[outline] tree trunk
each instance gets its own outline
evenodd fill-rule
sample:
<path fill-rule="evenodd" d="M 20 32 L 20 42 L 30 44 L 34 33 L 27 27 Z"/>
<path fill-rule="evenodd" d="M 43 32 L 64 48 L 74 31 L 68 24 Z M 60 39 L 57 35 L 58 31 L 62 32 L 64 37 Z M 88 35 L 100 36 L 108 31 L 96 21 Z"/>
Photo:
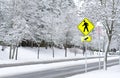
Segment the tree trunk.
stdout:
<path fill-rule="evenodd" d="M 15 60 L 19 59 L 18 58 L 18 45 L 16 48 L 16 51 Z"/>
<path fill-rule="evenodd" d="M 0 50 L 4 51 L 5 47 L 6 46 L 2 45 L 2 49 Z"/>
<path fill-rule="evenodd" d="M 12 59 L 12 45 L 10 45 L 10 50 L 9 55 L 9 59 Z"/>
<path fill-rule="evenodd" d="M 33 43 L 35 42 L 31 41 L 31 48 L 33 48 Z"/>
<path fill-rule="evenodd" d="M 65 57 L 67 57 L 67 47 L 65 47 Z"/>
<path fill-rule="evenodd" d="M 53 58 L 55 57 L 54 48 L 52 45 L 52 50 L 53 54 L 52 52 Z"/>
<path fill-rule="evenodd" d="M 110 42 L 110 40 L 109 38 L 106 46 L 106 48 L 104 58 L 104 70 L 107 70 L 107 54 L 109 50 L 111 40 Z"/>
<path fill-rule="evenodd" d="M 74 53 L 76 57 L 77 53 L 77 52 L 75 51 Z"/>
<path fill-rule="evenodd" d="M 12 59 L 14 59 L 15 53 L 16 46 L 13 46 L 13 48 Z"/>
<path fill-rule="evenodd" d="M 74 48 L 75 50 L 74 55 L 76 56 L 77 55 L 77 51 L 75 45 Z"/>
<path fill-rule="evenodd" d="M 39 55 L 40 49 L 40 45 L 38 43 L 38 50 L 37 59 L 39 59 Z"/>

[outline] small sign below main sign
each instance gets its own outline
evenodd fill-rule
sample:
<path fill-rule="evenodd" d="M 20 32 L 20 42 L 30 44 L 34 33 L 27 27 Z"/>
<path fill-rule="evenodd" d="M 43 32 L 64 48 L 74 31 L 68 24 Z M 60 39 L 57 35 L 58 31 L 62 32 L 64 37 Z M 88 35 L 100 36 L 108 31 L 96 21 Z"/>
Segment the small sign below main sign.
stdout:
<path fill-rule="evenodd" d="M 92 41 L 92 37 L 90 36 L 83 36 L 82 38 L 81 36 L 81 41 L 84 42 L 91 42 Z"/>

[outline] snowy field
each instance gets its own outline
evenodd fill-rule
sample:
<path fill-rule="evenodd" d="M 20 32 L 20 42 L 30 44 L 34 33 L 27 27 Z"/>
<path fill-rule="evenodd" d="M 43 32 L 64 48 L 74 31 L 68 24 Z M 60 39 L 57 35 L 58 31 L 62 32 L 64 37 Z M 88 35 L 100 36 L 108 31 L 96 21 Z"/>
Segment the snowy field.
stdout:
<path fill-rule="evenodd" d="M 94 71 L 82 74 L 73 76 L 71 77 L 67 77 L 70 78 L 119 78 L 120 76 L 120 65 L 115 66 L 109 67 L 107 71 L 101 70 Z"/>
<path fill-rule="evenodd" d="M 21 47 L 17 50 L 19 50 L 18 53 L 18 60 L 28 60 L 37 59 L 37 51 L 38 49 L 34 47 L 33 48 L 27 47 Z M 40 48 L 40 52 L 39 56 L 40 54 L 40 59 L 48 59 L 53 58 L 52 55 L 52 49 L 50 48 L 46 49 L 44 48 Z M 55 58 L 64 58 L 65 57 L 64 53 L 64 49 L 62 49 L 54 48 L 55 52 Z M 1 55 L 0 59 L 3 60 L 7 60 L 9 56 L 9 47 L 8 47 L 4 50 L 6 51 L 1 51 L 0 53 Z M 70 52 L 68 48 L 68 57 L 74 57 L 74 53 Z M 78 56 L 80 55 L 82 54 L 78 54 Z"/>

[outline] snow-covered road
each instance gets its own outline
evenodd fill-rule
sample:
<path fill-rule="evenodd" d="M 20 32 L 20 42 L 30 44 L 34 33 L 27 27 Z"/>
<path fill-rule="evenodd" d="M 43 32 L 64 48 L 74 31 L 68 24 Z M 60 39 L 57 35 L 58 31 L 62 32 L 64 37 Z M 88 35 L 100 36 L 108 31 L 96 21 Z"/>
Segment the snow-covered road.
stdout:
<path fill-rule="evenodd" d="M 27 66 L 23 66 L 11 67 L 1 68 L 0 71 L 1 72 L 0 75 L 1 78 L 6 76 L 10 77 L 8 76 L 18 75 L 22 74 L 35 72 L 49 70 L 60 68 L 65 67 L 77 65 L 85 64 L 85 60 L 82 60 L 78 61 L 73 61 L 65 62 L 57 63 L 45 64 L 31 65 Z M 98 58 L 96 59 L 88 59 L 88 61 L 86 62 L 91 63 L 98 62 L 99 59 Z M 120 57 L 109 57 L 109 60 L 113 59 L 117 59 Z M 103 60 L 102 58 L 101 60 Z"/>

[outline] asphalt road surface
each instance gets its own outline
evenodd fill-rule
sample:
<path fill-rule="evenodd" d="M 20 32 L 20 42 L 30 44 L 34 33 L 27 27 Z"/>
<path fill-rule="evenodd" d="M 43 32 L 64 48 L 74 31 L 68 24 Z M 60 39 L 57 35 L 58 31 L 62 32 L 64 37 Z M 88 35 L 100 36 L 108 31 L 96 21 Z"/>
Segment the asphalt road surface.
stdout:
<path fill-rule="evenodd" d="M 78 74 L 85 73 L 85 64 L 81 64 L 79 65 L 70 66 L 66 67 L 60 68 L 50 70 L 42 71 L 35 72 L 26 74 L 17 75 L 6 77 L 2 77 L 5 78 L 64 78 L 74 75 Z M 88 73 L 89 71 L 98 70 L 99 69 L 99 65 L 98 67 L 99 63 L 97 62 L 93 62 L 95 63 L 89 63 L 88 66 Z M 109 60 L 108 62 L 108 66 L 111 66 L 119 64 L 119 60 L 117 59 L 113 59 L 115 60 Z M 101 70 L 103 67 L 103 62 L 101 62 Z M 17 71 L 19 71 L 18 69 Z"/>

